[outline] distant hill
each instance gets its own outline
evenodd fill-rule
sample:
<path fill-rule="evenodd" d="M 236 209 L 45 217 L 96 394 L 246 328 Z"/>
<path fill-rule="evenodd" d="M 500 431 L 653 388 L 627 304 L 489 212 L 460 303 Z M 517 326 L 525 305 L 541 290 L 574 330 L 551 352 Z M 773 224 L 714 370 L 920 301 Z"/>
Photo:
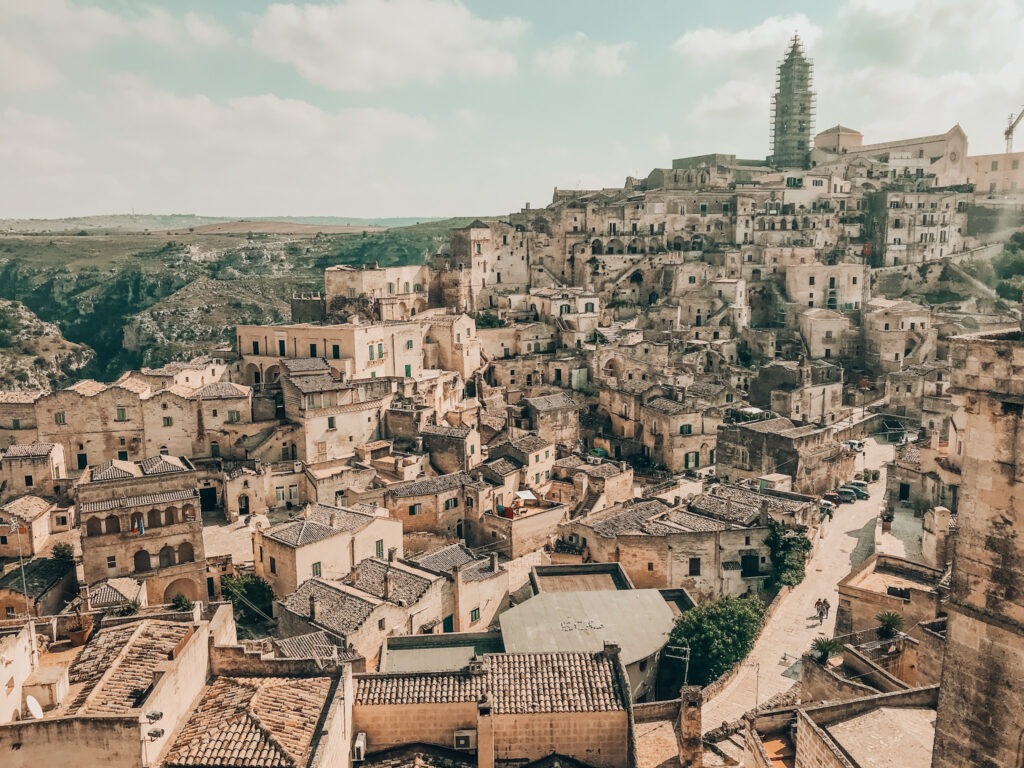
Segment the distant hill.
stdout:
<path fill-rule="evenodd" d="M 130 231 L 140 232 L 147 231 L 180 230 L 218 225 L 231 225 L 233 231 L 247 223 L 254 224 L 248 228 L 254 231 L 265 231 L 257 224 L 264 223 L 273 224 L 275 231 L 287 230 L 282 224 L 298 225 L 302 231 L 310 231 L 317 227 L 330 227 L 335 232 L 347 231 L 339 228 L 386 228 L 401 227 L 442 220 L 435 217 L 356 218 L 345 217 L 214 217 L 188 214 L 141 214 L 137 215 L 112 215 L 76 217 L 57 219 L 0 219 L 0 232 L 23 233 L 27 232 Z"/>

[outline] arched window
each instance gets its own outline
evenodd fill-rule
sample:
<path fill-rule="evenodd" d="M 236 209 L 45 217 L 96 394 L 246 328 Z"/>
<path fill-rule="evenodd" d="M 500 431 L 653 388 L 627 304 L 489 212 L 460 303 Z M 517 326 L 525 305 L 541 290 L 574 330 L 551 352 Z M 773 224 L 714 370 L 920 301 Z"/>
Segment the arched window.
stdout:
<path fill-rule="evenodd" d="M 138 550 L 135 554 L 133 559 L 135 572 L 146 572 L 151 570 L 151 561 L 150 554 L 145 550 Z"/>
<path fill-rule="evenodd" d="M 86 525 L 86 536 L 97 536 L 103 534 L 103 525 L 100 519 L 94 517 L 87 520 Z"/>
<path fill-rule="evenodd" d="M 219 442 L 215 441 L 211 441 L 210 446 L 210 451 L 211 457 L 220 457 L 221 454 L 220 449 Z"/>
<path fill-rule="evenodd" d="M 109 515 L 104 522 L 104 529 L 107 534 L 120 532 L 121 528 L 120 523 L 120 519 L 115 515 Z"/>
<path fill-rule="evenodd" d="M 136 512 L 131 515 L 130 519 L 131 523 L 130 530 L 133 531 L 138 531 L 139 527 L 144 527 L 144 520 L 142 512 Z"/>
<path fill-rule="evenodd" d="M 190 542 L 183 542 L 178 549 L 178 563 L 185 563 L 192 562 L 195 560 L 194 549 Z"/>
<path fill-rule="evenodd" d="M 163 445 L 159 447 L 159 451 L 160 455 L 167 455 L 169 454 L 169 450 L 167 446 Z"/>
<path fill-rule="evenodd" d="M 164 525 L 174 525 L 177 521 L 177 509 L 174 507 L 170 507 L 164 511 Z"/>
<path fill-rule="evenodd" d="M 162 522 L 162 516 L 160 511 L 156 509 L 150 509 L 147 514 L 147 520 L 146 525 L 150 528 L 156 528 L 161 526 Z"/>
<path fill-rule="evenodd" d="M 159 564 L 162 569 L 174 565 L 174 552 L 173 548 L 166 544 L 159 552 Z"/>

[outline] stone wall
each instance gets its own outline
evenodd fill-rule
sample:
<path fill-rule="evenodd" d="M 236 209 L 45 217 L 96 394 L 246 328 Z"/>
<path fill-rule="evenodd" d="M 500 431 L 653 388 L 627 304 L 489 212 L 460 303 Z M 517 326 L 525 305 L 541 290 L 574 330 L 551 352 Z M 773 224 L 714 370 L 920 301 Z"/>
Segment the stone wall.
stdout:
<path fill-rule="evenodd" d="M 74 764 L 82 766 L 103 766 L 107 768 L 136 768 L 144 764 L 137 715 L 120 716 L 96 716 L 22 721 L 0 726 L 0 752 L 3 756 L 3 768 L 35 768 L 68 765 L 69 747 L 73 748 Z"/>
<path fill-rule="evenodd" d="M 496 760 L 536 760 L 554 753 L 563 754 L 598 768 L 625 768 L 628 764 L 628 713 L 623 710 L 604 712 L 541 713 L 535 714 L 493 714 L 495 754 Z"/>
<path fill-rule="evenodd" d="M 430 744 L 452 748 L 455 730 L 476 730 L 478 715 L 477 702 L 471 702 L 439 704 L 379 705 L 375 706 L 356 704 L 353 709 L 353 733 L 366 732 L 367 751 L 371 753 L 396 746 L 417 743 Z"/>

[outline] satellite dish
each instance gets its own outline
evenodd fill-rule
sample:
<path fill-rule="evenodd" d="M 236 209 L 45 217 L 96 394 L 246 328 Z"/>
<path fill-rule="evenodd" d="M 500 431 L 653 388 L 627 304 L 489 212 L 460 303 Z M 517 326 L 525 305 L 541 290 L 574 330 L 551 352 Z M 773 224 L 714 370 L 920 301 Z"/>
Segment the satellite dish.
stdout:
<path fill-rule="evenodd" d="M 26 698 L 26 705 L 32 716 L 36 719 L 42 719 L 44 715 L 42 707 L 34 696 L 28 695 Z"/>

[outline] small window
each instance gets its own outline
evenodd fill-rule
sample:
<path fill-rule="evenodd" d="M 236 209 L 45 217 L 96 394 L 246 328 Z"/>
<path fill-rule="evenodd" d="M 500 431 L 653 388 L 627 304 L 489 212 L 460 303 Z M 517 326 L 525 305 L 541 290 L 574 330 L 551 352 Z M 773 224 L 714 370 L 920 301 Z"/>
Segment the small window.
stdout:
<path fill-rule="evenodd" d="M 218 410 L 216 409 L 212 409 L 211 413 L 212 415 L 212 417 L 218 417 Z"/>
<path fill-rule="evenodd" d="M 650 573 L 654 571 L 654 563 L 652 562 L 648 562 L 647 565 L 647 569 Z"/>
<path fill-rule="evenodd" d="M 409 506 L 409 516 L 415 516 L 421 512 L 422 504 L 414 504 Z"/>
<path fill-rule="evenodd" d="M 476 622 L 480 620 L 480 608 L 475 608 L 471 610 L 470 615 L 471 622 Z"/>
<path fill-rule="evenodd" d="M 259 342 L 254 340 L 252 343 L 252 355 L 259 355 L 260 351 Z"/>
<path fill-rule="evenodd" d="M 383 539 L 378 539 L 375 543 L 375 547 L 376 557 L 382 559 L 384 556 L 384 543 Z"/>
<path fill-rule="evenodd" d="M 278 352 L 283 358 L 286 354 L 286 341 L 283 339 L 278 339 Z"/>
<path fill-rule="evenodd" d="M 32 487 L 34 483 L 34 479 L 32 475 L 25 475 L 24 478 L 24 483 L 26 487 Z"/>
<path fill-rule="evenodd" d="M 406 349 L 411 351 L 414 347 L 414 342 L 412 339 L 408 339 L 406 343 Z"/>
<path fill-rule="evenodd" d="M 55 424 L 62 425 L 66 424 L 65 412 L 59 411 L 60 412 L 55 412 L 54 417 Z"/>
<path fill-rule="evenodd" d="M 336 430 L 336 418 L 333 416 L 329 416 L 327 419 L 327 430 Z"/>
<path fill-rule="evenodd" d="M 128 461 L 128 451 L 118 451 L 117 454 L 118 460 L 123 461 Z"/>
<path fill-rule="evenodd" d="M 689 576 L 700 576 L 701 570 L 701 559 L 698 557 L 694 558 L 689 558 Z"/>
<path fill-rule="evenodd" d="M 332 347 L 332 359 L 340 359 L 340 345 L 334 344 Z"/>
<path fill-rule="evenodd" d="M 321 562 L 314 562 L 312 565 L 312 577 L 321 577 Z"/>
<path fill-rule="evenodd" d="M 116 556 L 112 555 L 106 557 L 106 561 L 108 569 L 116 568 Z"/>
<path fill-rule="evenodd" d="M 688 435 L 692 434 L 692 425 L 688 424 L 682 424 L 680 427 L 680 435 Z"/>
<path fill-rule="evenodd" d="M 164 427 L 171 427 L 173 424 L 173 417 L 162 417 L 162 423 Z"/>
<path fill-rule="evenodd" d="M 368 357 L 371 362 L 375 359 L 374 355 L 375 351 L 374 344 L 370 344 L 368 347 Z"/>
<path fill-rule="evenodd" d="M 309 346 L 309 357 L 317 357 L 317 347 L 316 343 L 310 343 Z"/>
<path fill-rule="evenodd" d="M 378 630 L 381 631 L 386 631 L 386 623 L 385 619 L 381 619 L 379 620 L 378 621 Z"/>
<path fill-rule="evenodd" d="M 269 559 L 269 567 L 271 574 L 277 574 L 276 567 L 276 559 L 272 555 Z"/>
<path fill-rule="evenodd" d="M 240 412 L 236 410 L 229 410 L 227 420 L 230 423 L 238 423 L 240 420 Z"/>
<path fill-rule="evenodd" d="M 8 543 L 8 537 L 5 535 L 0 535 L 0 545 L 7 545 Z"/>

